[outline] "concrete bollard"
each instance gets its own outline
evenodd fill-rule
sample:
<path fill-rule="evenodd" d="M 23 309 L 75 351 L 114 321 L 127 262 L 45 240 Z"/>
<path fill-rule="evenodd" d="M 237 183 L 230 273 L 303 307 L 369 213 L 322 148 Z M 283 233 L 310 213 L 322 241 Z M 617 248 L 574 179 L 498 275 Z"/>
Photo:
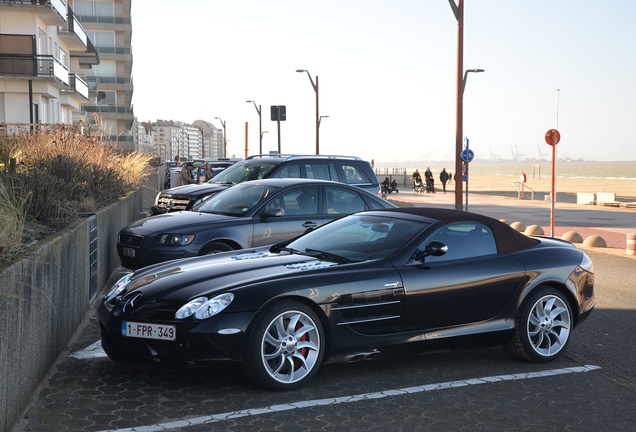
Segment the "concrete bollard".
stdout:
<path fill-rule="evenodd" d="M 572 243 L 583 243 L 583 239 L 581 235 L 577 232 L 573 231 L 569 231 L 564 234 L 561 238 L 562 239 L 568 241 Z"/>
<path fill-rule="evenodd" d="M 525 235 L 534 236 L 541 236 L 545 235 L 544 231 L 541 226 L 537 225 L 532 225 L 528 227 L 527 227 L 525 231 L 524 232 Z"/>
<path fill-rule="evenodd" d="M 526 228 L 526 226 L 521 222 L 515 222 L 510 225 L 511 227 L 512 228 L 522 233 L 525 232 Z"/>
<path fill-rule="evenodd" d="M 593 235 L 588 237 L 584 240 L 583 245 L 587 247 L 594 247 L 603 248 L 607 247 L 606 241 L 601 237 L 597 235 Z"/>
<path fill-rule="evenodd" d="M 636 233 L 629 233 L 628 235 L 627 233 L 626 246 L 626 254 L 629 255 L 636 255 Z"/>

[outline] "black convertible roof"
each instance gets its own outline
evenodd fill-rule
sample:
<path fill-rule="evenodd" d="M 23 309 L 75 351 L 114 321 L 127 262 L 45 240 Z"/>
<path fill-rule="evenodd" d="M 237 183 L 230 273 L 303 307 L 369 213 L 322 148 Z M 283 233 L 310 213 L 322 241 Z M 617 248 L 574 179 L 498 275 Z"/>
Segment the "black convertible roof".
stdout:
<path fill-rule="evenodd" d="M 441 221 L 448 224 L 467 221 L 483 223 L 489 227 L 493 233 L 497 247 L 498 253 L 503 254 L 512 252 L 530 247 L 540 243 L 540 241 L 529 237 L 515 230 L 506 224 L 493 218 L 484 215 L 473 213 L 449 209 L 422 207 L 417 207 L 413 208 L 400 208 L 381 210 L 392 212 L 403 213 Z"/>

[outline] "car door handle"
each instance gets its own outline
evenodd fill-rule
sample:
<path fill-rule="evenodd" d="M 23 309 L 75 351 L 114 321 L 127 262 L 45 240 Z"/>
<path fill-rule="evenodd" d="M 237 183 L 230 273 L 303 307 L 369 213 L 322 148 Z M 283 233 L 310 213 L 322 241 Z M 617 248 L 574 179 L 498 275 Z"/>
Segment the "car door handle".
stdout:
<path fill-rule="evenodd" d="M 311 221 L 308 221 L 301 225 L 305 228 L 314 228 L 318 225 L 317 224 Z"/>

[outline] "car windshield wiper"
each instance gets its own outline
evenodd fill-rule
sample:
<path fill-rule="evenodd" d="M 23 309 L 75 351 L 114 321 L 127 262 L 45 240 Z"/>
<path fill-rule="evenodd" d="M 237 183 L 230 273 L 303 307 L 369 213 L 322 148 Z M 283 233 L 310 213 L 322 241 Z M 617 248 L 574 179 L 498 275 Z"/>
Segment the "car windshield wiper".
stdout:
<path fill-rule="evenodd" d="M 349 263 L 353 262 L 349 259 L 329 252 L 312 249 L 307 248 L 303 254 L 308 256 L 315 257 L 320 259 L 324 259 L 340 263 Z"/>
<path fill-rule="evenodd" d="M 236 185 L 236 183 L 235 182 L 225 181 L 213 181 L 215 182 L 210 182 L 216 184 L 221 184 Z"/>
<path fill-rule="evenodd" d="M 276 249 L 278 252 L 285 251 L 290 253 L 291 254 L 302 254 L 302 252 L 298 250 L 292 248 L 286 247 L 276 247 Z"/>

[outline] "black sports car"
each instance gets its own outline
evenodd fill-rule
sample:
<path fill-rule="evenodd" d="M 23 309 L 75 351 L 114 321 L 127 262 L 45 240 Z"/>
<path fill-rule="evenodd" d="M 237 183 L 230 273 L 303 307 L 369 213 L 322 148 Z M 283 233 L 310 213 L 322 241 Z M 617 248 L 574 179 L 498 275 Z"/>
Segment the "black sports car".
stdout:
<path fill-rule="evenodd" d="M 480 215 L 450 210 L 421 208 L 395 209 L 362 212 L 342 218 L 289 242 L 249 250 L 167 262 L 135 272 L 117 282 L 98 308 L 103 347 L 111 359 L 121 362 L 175 366 L 242 364 L 245 375 L 258 385 L 277 390 L 294 389 L 307 383 L 323 362 L 350 361 L 398 354 L 461 348 L 503 345 L 510 354 L 525 360 L 548 363 L 564 352 L 574 328 L 586 320 L 595 305 L 593 265 L 589 258 L 570 243 L 557 239 L 525 237 L 502 222 Z"/>
<path fill-rule="evenodd" d="M 127 268 L 136 269 L 152 264 L 174 259 L 273 244 L 298 236 L 307 230 L 352 213 L 372 209 L 392 208 L 396 206 L 381 198 L 357 187 L 329 181 L 301 179 L 267 179 L 242 183 L 210 197 L 192 210 L 159 215 L 137 221 L 120 230 L 117 247 L 121 262 Z"/>

